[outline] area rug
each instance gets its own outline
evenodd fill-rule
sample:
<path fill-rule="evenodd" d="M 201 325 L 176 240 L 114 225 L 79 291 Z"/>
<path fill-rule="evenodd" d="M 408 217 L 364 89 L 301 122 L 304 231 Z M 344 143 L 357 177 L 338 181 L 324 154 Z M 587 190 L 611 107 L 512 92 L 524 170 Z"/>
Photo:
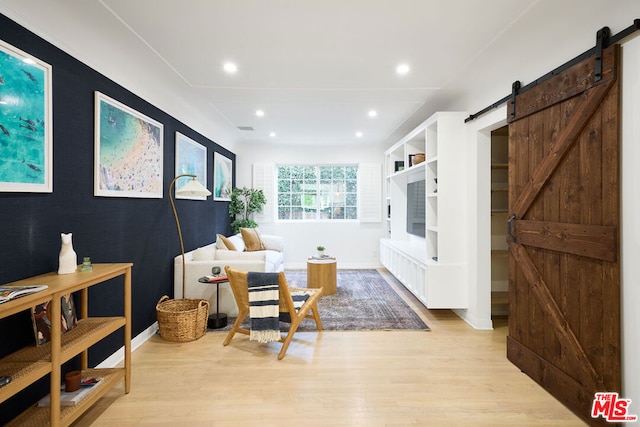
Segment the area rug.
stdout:
<path fill-rule="evenodd" d="M 337 277 L 337 294 L 322 296 L 317 304 L 324 330 L 430 330 L 427 326 L 408 304 L 396 293 L 377 270 L 338 270 Z M 285 272 L 289 285 L 293 287 L 306 287 L 306 270 L 290 270 Z M 316 330 L 315 321 L 306 318 L 297 330 Z M 235 319 L 230 318 L 227 331 Z M 283 322 L 281 329 L 286 331 L 287 325 Z"/>

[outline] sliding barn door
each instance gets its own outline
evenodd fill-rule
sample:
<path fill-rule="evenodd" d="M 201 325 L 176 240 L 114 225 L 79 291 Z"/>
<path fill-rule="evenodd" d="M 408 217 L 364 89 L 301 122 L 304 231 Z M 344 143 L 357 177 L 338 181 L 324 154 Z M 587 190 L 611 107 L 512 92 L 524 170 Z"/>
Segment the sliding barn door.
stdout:
<path fill-rule="evenodd" d="M 507 356 L 511 361 L 585 421 L 595 425 L 604 421 L 590 418 L 591 405 L 596 391 L 621 391 L 619 224 L 620 107 L 618 69 L 619 45 L 604 50 L 602 61 L 602 78 L 596 82 L 593 56 L 515 97 L 515 115 L 509 123 L 509 211 L 508 237 L 510 257 L 509 274 L 509 297 L 510 311 Z"/>

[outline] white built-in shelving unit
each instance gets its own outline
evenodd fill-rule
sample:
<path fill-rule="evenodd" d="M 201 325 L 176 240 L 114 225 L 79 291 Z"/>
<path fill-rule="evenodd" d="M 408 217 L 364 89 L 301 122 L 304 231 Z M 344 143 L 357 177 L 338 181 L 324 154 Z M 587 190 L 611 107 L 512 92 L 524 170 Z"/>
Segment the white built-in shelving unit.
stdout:
<path fill-rule="evenodd" d="M 381 263 L 429 308 L 467 308 L 465 228 L 464 214 L 466 201 L 465 186 L 465 164 L 464 149 L 465 133 L 464 120 L 467 113 L 457 112 L 440 112 L 432 116 L 385 152 L 387 222 L 386 237 L 381 240 L 380 251 Z M 407 231 L 407 208 L 408 184 L 425 180 L 425 194 L 420 196 L 420 200 L 424 199 L 425 221 L 425 237 L 420 237 Z M 409 161 L 416 154 L 426 154 L 426 161 L 416 164 Z"/>

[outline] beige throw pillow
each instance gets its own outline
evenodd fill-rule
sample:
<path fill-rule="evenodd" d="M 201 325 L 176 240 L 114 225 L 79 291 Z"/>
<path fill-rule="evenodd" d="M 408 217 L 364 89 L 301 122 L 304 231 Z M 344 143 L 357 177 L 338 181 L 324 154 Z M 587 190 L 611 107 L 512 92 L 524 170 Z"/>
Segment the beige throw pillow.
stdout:
<path fill-rule="evenodd" d="M 217 238 L 216 247 L 219 249 L 236 251 L 237 250 L 234 244 L 226 237 L 220 234 L 217 234 Z"/>
<path fill-rule="evenodd" d="M 261 237 L 259 230 L 256 228 L 239 228 L 245 245 L 245 251 L 258 251 L 266 249 Z"/>

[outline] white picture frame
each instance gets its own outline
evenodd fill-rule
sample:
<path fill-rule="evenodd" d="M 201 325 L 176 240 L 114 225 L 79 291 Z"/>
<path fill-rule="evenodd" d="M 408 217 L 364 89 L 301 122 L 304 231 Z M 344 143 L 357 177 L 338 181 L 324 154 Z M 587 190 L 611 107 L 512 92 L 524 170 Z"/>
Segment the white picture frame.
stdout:
<path fill-rule="evenodd" d="M 163 125 L 131 108 L 97 91 L 95 91 L 95 138 L 94 195 L 106 197 L 163 198 Z"/>
<path fill-rule="evenodd" d="M 179 132 L 175 132 L 175 176 L 186 174 L 196 175 L 196 179 L 203 187 L 207 188 L 207 148 Z M 177 191 L 192 179 L 191 177 L 182 177 L 177 180 L 174 186 L 174 197 L 177 199 L 206 200 L 207 196 L 194 196 L 178 195 Z"/>
<path fill-rule="evenodd" d="M 53 159 L 52 80 L 52 66 L 0 39 L 0 82 L 2 89 L 0 96 L 0 192 L 20 192 L 53 193 Z"/>
<path fill-rule="evenodd" d="M 220 153 L 214 151 L 214 165 L 213 172 L 214 176 L 213 185 L 213 192 L 214 200 L 221 201 L 230 201 L 231 199 L 233 172 L 233 162 L 229 159 Z"/>

